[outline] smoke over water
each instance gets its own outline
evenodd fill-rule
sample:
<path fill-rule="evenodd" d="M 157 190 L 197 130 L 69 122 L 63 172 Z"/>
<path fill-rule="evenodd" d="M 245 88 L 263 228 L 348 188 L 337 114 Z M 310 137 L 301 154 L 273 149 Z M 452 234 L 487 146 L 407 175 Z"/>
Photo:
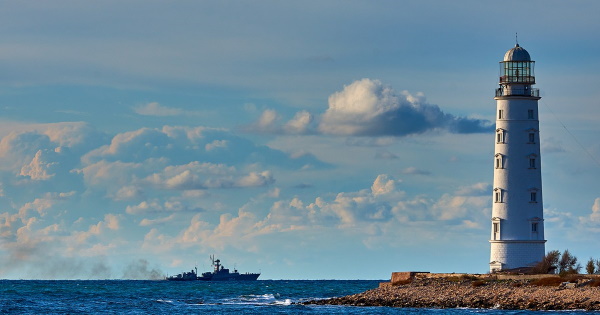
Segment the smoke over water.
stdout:
<path fill-rule="evenodd" d="M 50 249 L 40 247 L 16 250 L 14 250 L 4 257 L 0 257 L 0 278 L 54 280 L 87 279 L 93 280 L 114 279 L 119 279 L 118 273 L 114 271 L 104 257 L 96 257 L 93 259 L 84 259 L 76 257 L 62 257 L 51 253 Z M 164 279 L 164 274 L 158 267 L 151 267 L 149 262 L 144 259 L 138 259 L 133 261 L 124 267 L 121 279 L 144 280 L 155 280 Z"/>
<path fill-rule="evenodd" d="M 149 264 L 147 260 L 143 259 L 139 259 L 136 261 L 132 261 L 129 265 L 125 267 L 124 273 L 122 278 L 130 280 L 159 280 L 164 279 L 165 275 L 161 270 L 153 268 L 154 269 L 149 269 Z"/>

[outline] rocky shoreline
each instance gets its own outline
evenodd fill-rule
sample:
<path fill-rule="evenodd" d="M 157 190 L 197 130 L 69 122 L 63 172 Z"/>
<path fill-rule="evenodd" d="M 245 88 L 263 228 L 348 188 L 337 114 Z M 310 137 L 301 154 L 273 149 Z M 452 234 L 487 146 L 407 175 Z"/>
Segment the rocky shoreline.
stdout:
<path fill-rule="evenodd" d="M 573 278 L 569 280 L 553 277 L 554 279 L 546 278 L 541 281 L 529 280 L 511 280 L 483 279 L 460 277 L 436 278 L 416 279 L 396 284 L 386 283 L 378 288 L 354 295 L 328 299 L 308 301 L 303 304 L 369 306 L 381 306 L 411 308 L 473 308 L 527 310 L 600 310 L 600 291 L 599 280 L 580 278 Z"/>

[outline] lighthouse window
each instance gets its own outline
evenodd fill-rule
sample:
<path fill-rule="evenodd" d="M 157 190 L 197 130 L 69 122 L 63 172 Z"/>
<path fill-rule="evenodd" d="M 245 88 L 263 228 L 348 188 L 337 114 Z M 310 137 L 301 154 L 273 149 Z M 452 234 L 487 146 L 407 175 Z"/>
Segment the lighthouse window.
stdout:
<path fill-rule="evenodd" d="M 530 195 L 530 202 L 534 203 L 537 202 L 537 192 L 531 192 Z"/>
<path fill-rule="evenodd" d="M 535 133 L 531 132 L 530 134 L 529 132 L 529 139 L 528 143 L 535 143 Z"/>
<path fill-rule="evenodd" d="M 503 110 L 499 110 L 498 113 L 498 119 L 503 119 L 504 114 L 503 116 Z"/>
<path fill-rule="evenodd" d="M 495 167 L 497 169 L 503 169 L 504 167 L 503 159 L 503 155 L 501 154 L 496 154 L 495 159 L 496 162 Z"/>
<path fill-rule="evenodd" d="M 505 131 L 502 129 L 497 129 L 497 143 L 505 143 Z"/>
<path fill-rule="evenodd" d="M 537 233 L 538 231 L 538 224 L 537 222 L 533 222 L 531 228 L 532 226 L 532 232 Z"/>
<path fill-rule="evenodd" d="M 528 119 L 534 119 L 534 110 L 530 109 L 529 111 L 528 109 Z"/>
<path fill-rule="evenodd" d="M 503 201 L 503 190 L 499 188 L 496 188 L 495 191 L 494 198 L 494 202 L 497 203 L 502 203 Z"/>
<path fill-rule="evenodd" d="M 528 83 L 533 84 L 535 83 L 535 79 L 533 71 L 534 61 L 525 62 L 511 61 L 506 62 L 502 62 L 501 68 L 503 71 L 503 75 L 500 79 L 500 83 Z"/>
<path fill-rule="evenodd" d="M 535 169 L 536 167 L 536 159 L 534 157 L 530 157 L 529 162 L 529 168 L 531 169 Z"/>

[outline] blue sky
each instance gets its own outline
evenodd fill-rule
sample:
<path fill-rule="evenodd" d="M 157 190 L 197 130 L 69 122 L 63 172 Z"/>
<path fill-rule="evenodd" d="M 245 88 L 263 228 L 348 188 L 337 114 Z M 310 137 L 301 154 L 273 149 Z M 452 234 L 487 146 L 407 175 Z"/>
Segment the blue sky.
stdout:
<path fill-rule="evenodd" d="M 497 86 L 498 63 L 515 42 L 515 33 L 536 62 L 537 88 L 541 88 L 540 115 L 547 249 L 569 249 L 582 260 L 600 257 L 600 139 L 600 88 L 600 22 L 596 17 L 600 4 L 595 1 L 502 1 L 424 1 L 247 1 L 106 1 L 0 2 L 0 278 L 89 279 L 144 277 L 153 270 L 169 275 L 193 268 L 209 269 L 208 255 L 217 254 L 227 266 L 246 271 L 261 271 L 266 279 L 386 279 L 392 271 L 483 272 L 488 271 L 493 156 L 494 90 Z"/>

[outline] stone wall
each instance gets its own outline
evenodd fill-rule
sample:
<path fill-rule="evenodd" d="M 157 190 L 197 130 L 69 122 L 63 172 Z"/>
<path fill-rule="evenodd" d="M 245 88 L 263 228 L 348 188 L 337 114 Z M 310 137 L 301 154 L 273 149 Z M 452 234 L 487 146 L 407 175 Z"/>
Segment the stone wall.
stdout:
<path fill-rule="evenodd" d="M 459 277 L 475 277 L 483 279 L 512 280 L 520 280 L 537 279 L 551 277 L 558 277 L 558 275 L 548 274 L 524 275 L 526 274 L 513 275 L 507 274 L 480 274 L 458 273 L 440 273 L 418 272 L 413 271 L 411 272 L 392 272 L 390 284 L 406 281 L 412 279 L 438 278 Z M 586 277 L 595 278 L 600 278 L 600 275 L 586 275 Z"/>

